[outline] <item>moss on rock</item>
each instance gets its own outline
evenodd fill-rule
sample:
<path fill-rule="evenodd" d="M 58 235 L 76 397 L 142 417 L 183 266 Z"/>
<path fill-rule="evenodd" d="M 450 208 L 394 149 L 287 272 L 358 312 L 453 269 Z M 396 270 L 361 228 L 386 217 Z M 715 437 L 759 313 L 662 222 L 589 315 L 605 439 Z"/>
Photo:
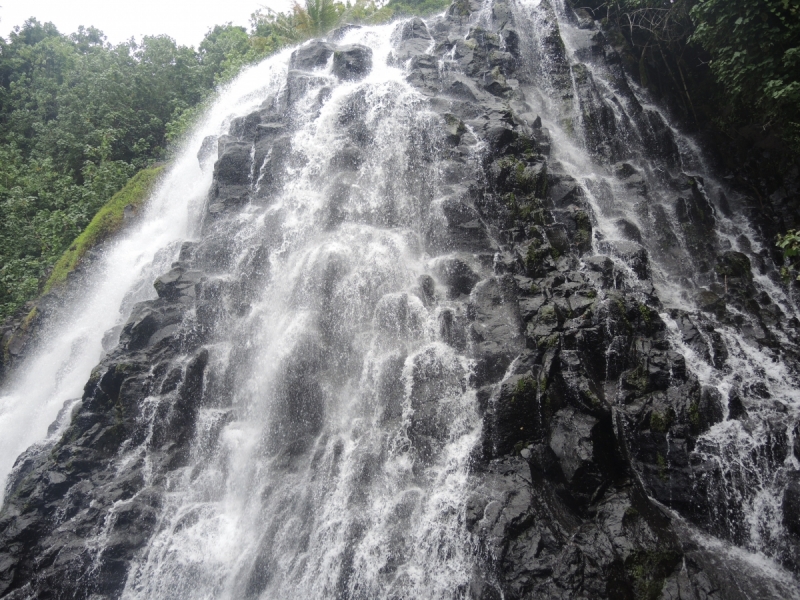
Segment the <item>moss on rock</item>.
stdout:
<path fill-rule="evenodd" d="M 119 230 L 124 222 L 125 209 L 130 206 L 137 209 L 143 205 L 154 185 L 158 177 L 162 173 L 164 165 L 141 170 L 129 180 L 127 184 L 108 201 L 98 212 L 86 228 L 74 241 L 55 264 L 51 273 L 44 286 L 44 294 L 65 282 L 69 274 L 78 267 L 88 251 Z"/>

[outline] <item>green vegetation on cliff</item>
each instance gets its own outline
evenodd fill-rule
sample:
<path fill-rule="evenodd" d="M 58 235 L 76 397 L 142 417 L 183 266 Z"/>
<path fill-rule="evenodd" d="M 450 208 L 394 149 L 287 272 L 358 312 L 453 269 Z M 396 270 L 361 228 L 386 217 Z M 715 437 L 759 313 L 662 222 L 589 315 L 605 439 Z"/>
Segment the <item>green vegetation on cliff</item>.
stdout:
<path fill-rule="evenodd" d="M 130 208 L 135 213 L 142 207 L 160 174 L 165 169 L 162 165 L 141 170 L 99 210 L 86 228 L 67 249 L 55 264 L 51 273 L 44 286 L 44 293 L 65 281 L 67 277 L 81 262 L 88 251 L 118 231 L 123 225 L 126 209 Z"/>
<path fill-rule="evenodd" d="M 800 51 L 800 4 L 792 0 L 611 0 L 607 2 L 592 0 L 581 2 L 573 0 L 575 8 L 586 8 L 616 27 L 630 45 L 638 60 L 638 74 L 641 84 L 660 95 L 673 94 L 677 97 L 688 121 L 703 116 L 727 128 L 754 124 L 772 130 L 796 150 L 800 150 Z"/>
<path fill-rule="evenodd" d="M 787 264 L 781 269 L 781 273 L 784 279 L 794 278 L 800 282 L 800 231 L 792 229 L 783 234 L 778 236 L 777 245 L 782 251 Z"/>
<path fill-rule="evenodd" d="M 18 310 L 26 302 L 64 277 L 71 260 L 78 260 L 97 232 L 89 225 L 95 215 L 134 174 L 168 155 L 170 145 L 190 128 L 213 95 L 215 87 L 233 78 L 242 68 L 288 46 L 325 33 L 345 23 L 382 23 L 397 15 L 423 14 L 445 9 L 448 0 L 392 0 L 382 8 L 364 0 L 344 3 L 328 0 L 307 0 L 305 7 L 296 4 L 290 13 L 255 12 L 249 30 L 229 24 L 212 27 L 197 49 L 179 45 L 167 36 L 150 36 L 111 46 L 97 28 L 82 28 L 70 35 L 61 34 L 54 25 L 31 19 L 0 41 L 0 321 Z M 54 264 L 66 252 L 50 277 L 46 278 Z M 138 186 L 142 180 L 136 177 L 130 185 Z"/>
<path fill-rule="evenodd" d="M 198 103 L 213 84 L 214 70 L 199 60 L 194 49 L 178 46 L 169 37 L 146 37 L 139 43 L 107 44 L 99 30 L 82 28 L 70 36 L 60 34 L 52 24 L 42 24 L 32 19 L 11 33 L 8 40 L 0 39 L 0 319 L 15 312 L 26 301 L 36 296 L 51 267 L 107 202 L 135 173 L 166 153 L 166 125 L 182 108 Z"/>
<path fill-rule="evenodd" d="M 733 105 L 734 117 L 740 119 L 755 118 L 761 126 L 779 128 L 779 135 L 789 143 L 795 151 L 800 150 L 800 4 L 793 0 L 698 0 L 691 9 L 690 16 L 696 27 L 690 39 L 709 53 L 711 70 L 724 89 L 729 102 Z"/>

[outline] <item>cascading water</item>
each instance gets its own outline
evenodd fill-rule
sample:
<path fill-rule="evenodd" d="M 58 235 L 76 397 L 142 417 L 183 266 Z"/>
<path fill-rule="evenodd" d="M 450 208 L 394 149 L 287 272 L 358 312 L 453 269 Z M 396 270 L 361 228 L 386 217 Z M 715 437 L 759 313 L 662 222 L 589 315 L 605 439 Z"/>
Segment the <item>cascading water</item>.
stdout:
<path fill-rule="evenodd" d="M 221 282 L 245 278 L 249 255 L 267 241 L 269 282 L 254 291 L 250 312 L 229 324 L 209 349 L 215 377 L 227 372 L 233 397 L 208 399 L 211 405 L 201 411 L 192 465 L 170 480 L 171 493 L 147 552 L 130 577 L 123 598 L 230 598 L 296 595 L 302 597 L 447 597 L 468 581 L 471 563 L 461 515 L 469 454 L 481 431 L 475 396 L 468 383 L 471 361 L 441 341 L 436 320 L 443 311 L 464 312 L 463 300 L 435 305 L 423 274 L 429 261 L 421 240 L 433 212 L 437 188 L 437 121 L 397 68 L 386 66 L 391 27 L 352 31 L 343 41 L 371 45 L 373 67 L 366 80 L 341 82 L 321 68 L 294 106 L 295 129 L 291 135 L 292 154 L 282 190 L 265 200 L 258 185 L 251 185 L 251 205 L 221 230 L 237 242 L 229 260 L 233 272 L 219 275 Z M 342 162 L 354 159 L 352 135 L 370 139 L 357 176 L 342 170 Z M 412 446 L 418 411 L 438 424 L 422 448 Z M 201 440 L 212 438 L 225 419 L 218 447 L 205 447 Z M 437 377 L 436 390 L 426 389 L 419 375 Z M 254 172 L 263 171 L 260 152 L 254 151 Z M 267 95 L 267 112 L 283 101 Z M 343 131 L 342 121 L 356 122 L 358 130 Z M 425 408 L 434 395 L 439 403 L 435 409 Z M 145 444 L 130 451 L 147 456 Z"/>
<path fill-rule="evenodd" d="M 169 266 L 177 254 L 179 244 L 196 229 L 198 213 L 211 181 L 211 173 L 201 173 L 195 156 L 196 147 L 205 135 L 225 131 L 232 116 L 249 111 L 260 102 L 265 81 L 274 76 L 266 65 L 250 70 L 236 82 L 209 113 L 187 144 L 192 151 L 184 152 L 171 167 L 169 174 L 153 193 L 146 212 L 134 230 L 108 248 L 88 275 L 76 297 L 52 319 L 43 337 L 46 341 L 17 372 L 17 376 L 5 385 L 0 401 L 0 478 L 5 481 L 17 456 L 32 444 L 56 440 L 63 431 L 63 427 L 47 432 L 61 410 L 80 398 L 84 385 L 103 354 L 103 345 L 115 346 L 116 338 L 103 340 L 107 333 L 126 320 L 134 303 L 153 296 L 152 281 Z"/>
<path fill-rule="evenodd" d="M 795 349 L 797 308 L 775 280 L 768 253 L 737 207 L 745 202 L 708 175 L 701 154 L 625 76 L 596 23 L 557 0 L 459 1 L 440 17 L 342 30 L 254 66 L 223 92 L 157 190 L 139 224 L 92 265 L 82 290 L 2 397 L 0 475 L 8 478 L 8 495 L 0 521 L 0 598 L 399 598 L 660 597 L 703 598 L 800 597 L 794 576 L 798 532 L 786 506 L 799 464 L 793 445 L 798 414 Z"/>
<path fill-rule="evenodd" d="M 703 384 L 721 393 L 723 410 L 729 411 L 730 402 L 746 402 L 749 420 L 729 419 L 717 424 L 699 438 L 694 454 L 707 472 L 698 474 L 697 493 L 711 494 L 714 513 L 707 516 L 719 531 L 752 550 L 777 558 L 787 552 L 781 504 L 787 472 L 799 466 L 792 450 L 795 426 L 800 417 L 797 391 L 800 381 L 791 359 L 796 350 L 798 307 L 768 275 L 777 271 L 761 241 L 743 214 L 743 203 L 711 174 L 695 144 L 670 126 L 664 114 L 648 102 L 643 92 L 622 75 L 620 64 L 609 64 L 597 45 L 596 28 L 567 9 L 563 0 L 514 3 L 516 20 L 530 22 L 539 34 L 529 42 L 540 66 L 531 79 L 545 82 L 539 89 L 558 90 L 575 99 L 566 115 L 546 102 L 539 108 L 552 119 L 548 122 L 554 134 L 555 156 L 567 166 L 567 171 L 583 183 L 597 222 L 594 250 L 617 256 L 619 268 L 628 272 L 637 259 L 629 253 L 632 239 L 648 249 L 656 294 L 664 306 L 661 316 L 668 325 L 672 346 L 687 358 L 687 364 Z M 711 256 L 735 249 L 756 266 L 755 289 L 772 314 L 764 320 L 733 307 L 735 324 L 706 315 L 681 314 L 699 336 L 700 353 L 689 345 L 669 309 L 697 312 L 698 304 L 715 295 Z M 713 223 L 713 227 L 697 227 L 682 195 L 689 188 L 707 212 L 698 216 Z M 564 52 L 544 54 L 540 50 L 553 36 L 564 41 Z M 784 349 L 765 344 L 765 326 Z M 570 85 L 565 85 L 564 70 L 571 72 Z M 627 284 L 637 286 L 635 273 Z M 777 315 L 789 319 L 780 324 Z"/>

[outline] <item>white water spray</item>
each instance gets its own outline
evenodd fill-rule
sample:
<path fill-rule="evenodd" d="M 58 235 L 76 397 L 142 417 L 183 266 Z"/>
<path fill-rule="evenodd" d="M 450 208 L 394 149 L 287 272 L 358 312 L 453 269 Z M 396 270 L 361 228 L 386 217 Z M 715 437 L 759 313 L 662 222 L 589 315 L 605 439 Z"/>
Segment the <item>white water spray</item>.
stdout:
<path fill-rule="evenodd" d="M 226 131 L 231 118 L 252 111 L 258 104 L 271 81 L 285 76 L 285 59 L 277 58 L 247 70 L 222 93 L 153 191 L 142 216 L 132 230 L 117 238 L 91 266 L 79 294 L 51 318 L 42 335 L 42 343 L 15 371 L 17 375 L 0 390 L 0 481 L 5 482 L 17 457 L 31 445 L 57 439 L 69 421 L 68 415 L 61 421 L 62 427 L 48 433 L 48 428 L 55 420 L 63 406 L 81 397 L 84 385 L 103 354 L 103 339 L 106 333 L 125 322 L 133 303 L 155 296 L 152 281 L 167 269 L 177 255 L 180 243 L 195 234 L 199 215 L 211 181 L 211 172 L 201 172 L 196 156 L 197 149 L 206 135 L 218 135 Z M 5 483 L 0 490 L 0 502 L 5 489 Z"/>

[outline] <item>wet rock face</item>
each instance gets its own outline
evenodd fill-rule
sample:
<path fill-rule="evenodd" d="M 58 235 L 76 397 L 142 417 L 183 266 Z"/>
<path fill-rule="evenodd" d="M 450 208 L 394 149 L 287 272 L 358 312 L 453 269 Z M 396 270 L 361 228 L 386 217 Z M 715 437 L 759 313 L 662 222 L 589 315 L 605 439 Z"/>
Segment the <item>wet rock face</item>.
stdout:
<path fill-rule="evenodd" d="M 638 227 L 622 218 L 620 228 L 629 240 L 598 243 L 603 254 L 592 256 L 593 212 L 583 188 L 551 155 L 551 136 L 519 90 L 526 77 L 518 29 L 505 2 L 493 3 L 493 28 L 470 24 L 469 16 L 481 9 L 479 2 L 457 1 L 442 20 L 408 19 L 396 28 L 390 64 L 409 64 L 406 76 L 440 121 L 433 149 L 408 161 L 440 160 L 442 176 L 435 204 L 420 236 L 427 252 L 437 257 L 412 292 L 384 296 L 375 309 L 375 326 L 400 341 L 421 331 L 422 315 L 442 299 L 463 304 L 440 307 L 436 323 L 441 344 L 468 356 L 473 367 L 466 380 L 433 352 L 416 357 L 405 374 L 401 354 L 377 376 L 385 421 L 400 420 L 406 386 L 410 395 L 409 439 L 423 464 L 439 449 L 449 419 L 434 398 L 474 389 L 480 406 L 483 432 L 474 452 L 463 519 L 477 557 L 468 596 L 480 600 L 536 598 L 738 598 L 735 591 L 721 597 L 726 572 L 708 555 L 692 550 L 664 506 L 720 536 L 731 521 L 715 521 L 714 487 L 725 474 L 696 448 L 703 434 L 726 417 L 746 424 L 752 389 L 732 390 L 730 399 L 700 383 L 671 344 L 660 301 L 652 292 L 652 267 Z M 270 205 L 294 163 L 291 137 L 298 108 L 328 68 L 339 80 L 360 81 L 370 73 L 375 59 L 369 47 L 315 41 L 293 52 L 283 96 L 266 100 L 260 109 L 233 122 L 229 135 L 203 143 L 199 160 L 210 162 L 214 141 L 218 152 L 200 240 L 185 244 L 175 265 L 153 283 L 158 297 L 135 306 L 116 346 L 95 369 L 82 397 L 64 417 L 70 421 L 61 440 L 20 456 L 0 518 L 0 598 L 117 598 L 154 531 L 173 476 L 190 463 L 200 407 L 217 409 L 209 446 L 234 413 L 229 382 L 236 372 L 214 373 L 208 348 L 218 331 L 246 313 L 270 274 L 269 252 L 282 242 L 267 225 L 260 245 L 236 258 L 231 241 L 243 205 Z M 322 321 L 317 337 L 309 336 L 281 363 L 273 410 L 282 418 L 263 450 L 288 464 L 311 449 L 324 424 L 325 391 L 318 381 L 328 368 L 353 368 L 337 361 L 336 324 Z M 365 124 L 363 97 L 354 96 L 338 118 L 346 143 L 329 160 L 340 172 L 327 186 L 323 231 L 353 221 L 352 202 L 373 133 Z M 725 316 L 727 302 L 750 312 L 765 331 L 776 313 L 754 299 L 752 267 L 746 255 L 732 251 L 720 255 L 709 272 L 733 290 L 702 290 L 701 310 Z M 598 109 L 589 137 L 623 186 L 645 196 L 644 179 L 622 158 L 610 115 L 603 109 L 586 73 L 579 73 L 581 101 Z M 675 310 L 669 315 L 687 348 L 722 369 L 729 358 L 720 334 L 708 318 Z M 694 179 L 676 203 L 676 214 L 699 252 L 708 253 L 706 236 L 716 221 L 713 207 Z M 781 499 L 786 529 L 800 540 L 800 484 L 794 473 Z M 346 258 L 333 254 L 316 277 L 326 302 L 334 302 L 332 288 L 348 267 Z M 776 422 L 769 461 L 785 461 L 791 448 Z M 668 163 L 675 145 L 654 119 L 651 131 Z M 120 450 L 144 443 L 148 458 L 117 465 Z M 598 29 L 592 48 L 616 60 Z M 466 167 L 477 143 L 483 148 L 477 174 Z M 324 85 L 309 110 L 318 111 L 330 94 Z M 596 28 L 586 11 L 577 16 L 583 29 Z M 396 215 L 369 216 L 390 228 Z M 438 61 L 446 55 L 458 67 L 441 69 Z"/>
<path fill-rule="evenodd" d="M 335 50 L 333 56 L 333 73 L 342 80 L 357 80 L 362 78 L 368 74 L 372 67 L 372 50 L 366 46 L 360 45 L 351 45 L 347 46 L 342 46 Z"/>
<path fill-rule="evenodd" d="M 304 71 L 310 71 L 324 67 L 334 52 L 334 48 L 331 44 L 324 42 L 315 40 L 293 52 L 290 58 L 289 65 L 289 69 L 296 69 Z"/>

